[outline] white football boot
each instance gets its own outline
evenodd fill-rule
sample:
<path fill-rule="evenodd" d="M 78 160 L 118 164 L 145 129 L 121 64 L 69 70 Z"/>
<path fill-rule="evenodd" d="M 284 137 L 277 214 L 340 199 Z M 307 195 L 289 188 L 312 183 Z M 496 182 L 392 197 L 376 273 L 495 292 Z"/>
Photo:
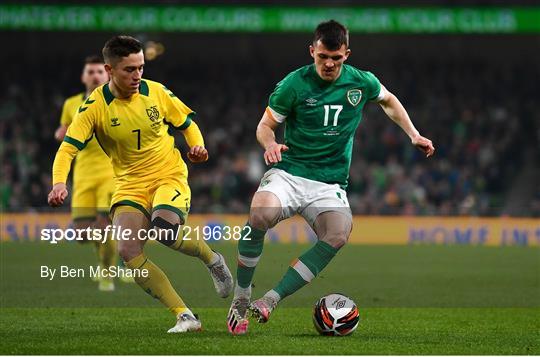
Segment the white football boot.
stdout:
<path fill-rule="evenodd" d="M 115 290 L 115 285 L 113 279 L 109 278 L 100 278 L 98 281 L 98 287 L 99 291 L 107 292 L 111 292 Z"/>
<path fill-rule="evenodd" d="M 177 316 L 177 321 L 175 326 L 171 328 L 166 332 L 171 333 L 182 333 L 190 331 L 201 331 L 202 327 L 201 323 L 198 318 L 188 313 L 182 313 Z"/>
<path fill-rule="evenodd" d="M 232 275 L 229 269 L 226 265 L 224 257 L 219 253 L 215 252 L 219 258 L 217 262 L 207 267 L 211 275 L 216 291 L 220 297 L 225 298 L 232 292 L 233 288 L 233 280 Z"/>

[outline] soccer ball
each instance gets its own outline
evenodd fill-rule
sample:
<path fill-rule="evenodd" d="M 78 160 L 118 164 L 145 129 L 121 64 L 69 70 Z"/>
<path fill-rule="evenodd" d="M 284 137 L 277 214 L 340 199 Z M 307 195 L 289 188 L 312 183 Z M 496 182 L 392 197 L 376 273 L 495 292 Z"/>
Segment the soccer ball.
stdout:
<path fill-rule="evenodd" d="M 325 296 L 318 300 L 314 307 L 313 316 L 313 322 L 316 329 L 321 335 L 336 336 L 343 336 L 351 334 L 357 327 L 359 322 L 359 312 L 357 307 L 353 300 L 344 295 L 335 293 Z"/>

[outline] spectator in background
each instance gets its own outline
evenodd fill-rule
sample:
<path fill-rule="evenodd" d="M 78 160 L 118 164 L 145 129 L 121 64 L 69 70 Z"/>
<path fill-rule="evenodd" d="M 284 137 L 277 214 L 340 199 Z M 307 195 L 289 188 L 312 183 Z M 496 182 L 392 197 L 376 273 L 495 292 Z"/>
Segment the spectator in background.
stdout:
<path fill-rule="evenodd" d="M 507 63 L 504 69 L 508 75 L 500 78 L 501 68 L 496 63 L 453 60 L 442 65 L 417 57 L 403 57 L 403 66 L 397 67 L 390 61 L 380 63 L 381 71 L 397 85 L 392 90 L 403 97 L 419 128 L 429 128 L 431 137 L 438 139 L 437 161 L 421 163 L 418 154 L 399 136 L 393 135 L 391 127 L 374 108 L 368 108 L 356 139 L 348 193 L 351 207 L 357 214 L 385 214 L 384 195 L 392 186 L 399 198 L 397 214 L 459 214 L 502 215 L 506 195 L 521 167 L 528 164 L 520 153 L 525 145 L 537 145 L 540 135 L 540 120 L 536 111 L 536 93 L 531 87 L 531 78 L 540 76 L 538 66 L 524 66 L 520 63 Z M 151 69 L 156 78 L 180 79 L 169 86 L 183 97 L 187 97 L 205 120 L 201 125 L 208 138 L 207 144 L 210 151 L 232 159 L 242 152 L 249 164 L 241 167 L 220 164 L 216 156 L 210 158 L 208 165 L 190 177 L 194 197 L 192 213 L 230 211 L 229 204 L 223 197 L 223 177 L 234 176 L 243 178 L 227 182 L 234 192 L 246 192 L 246 197 L 252 195 L 258 185 L 252 179 L 253 162 L 248 153 L 261 154 L 253 137 L 258 112 L 274 82 L 286 72 L 276 68 L 275 63 L 260 56 L 256 60 L 243 62 L 241 66 L 216 65 L 212 57 L 202 64 L 209 71 L 186 71 L 174 64 L 158 66 Z M 52 138 L 63 98 L 73 90 L 73 76 L 78 73 L 78 61 L 68 57 L 59 57 L 55 65 L 66 69 L 62 73 L 47 67 L 39 67 L 29 58 L 21 58 L 14 67 L 21 70 L 6 72 L 17 74 L 7 82 L 7 89 L 0 93 L 0 151 L 2 176 L 0 182 L 1 208 L 10 211 L 25 210 L 30 207 L 32 182 L 39 180 L 43 192 L 49 191 L 48 183 L 37 176 L 41 172 L 50 173 L 49 163 L 58 145 Z M 403 176 L 393 178 L 394 186 L 388 185 L 390 155 L 404 166 Z M 518 94 L 501 96 L 501 88 L 521 88 Z M 538 198 L 532 196 L 522 207 L 537 207 Z M 248 211 L 248 204 L 243 199 L 243 207 L 234 202 L 234 210 Z M 460 83 L 467 83 L 469 89 L 465 95 Z M 382 150 L 376 144 L 382 140 L 387 144 Z M 524 142 L 524 134 L 530 134 L 532 139 Z M 538 210 L 531 209 L 531 214 L 539 215 Z M 241 182 L 249 183 L 237 189 Z M 48 208 L 32 207 L 39 210 Z"/>

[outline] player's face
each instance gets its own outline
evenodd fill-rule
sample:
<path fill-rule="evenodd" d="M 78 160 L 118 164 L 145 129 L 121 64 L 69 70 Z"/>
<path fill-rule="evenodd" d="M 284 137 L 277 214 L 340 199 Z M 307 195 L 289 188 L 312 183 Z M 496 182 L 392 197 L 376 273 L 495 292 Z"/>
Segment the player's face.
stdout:
<path fill-rule="evenodd" d="M 86 86 L 87 92 L 91 92 L 99 86 L 105 83 L 110 79 L 107 73 L 103 64 L 97 63 L 90 63 L 85 65 L 82 75 L 81 79 L 82 83 Z"/>
<path fill-rule="evenodd" d="M 110 74 L 111 79 L 114 83 L 115 87 L 119 89 L 123 94 L 130 95 L 136 93 L 139 89 L 140 82 L 142 77 L 144 65 L 145 64 L 143 52 L 142 51 L 138 53 L 133 53 L 126 57 L 122 57 L 120 61 L 113 66 L 105 65 Z"/>
<path fill-rule="evenodd" d="M 310 46 L 310 53 L 314 60 L 317 73 L 323 80 L 331 82 L 335 80 L 339 77 L 341 70 L 343 64 L 350 54 L 350 50 L 344 44 L 338 50 L 332 51 L 328 50 L 319 39 L 317 42 Z"/>

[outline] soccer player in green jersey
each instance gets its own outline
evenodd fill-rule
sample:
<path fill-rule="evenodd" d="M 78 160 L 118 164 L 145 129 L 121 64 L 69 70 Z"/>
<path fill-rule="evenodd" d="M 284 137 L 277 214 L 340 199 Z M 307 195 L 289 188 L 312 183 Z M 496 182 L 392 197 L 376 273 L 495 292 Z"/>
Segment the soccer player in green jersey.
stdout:
<path fill-rule="evenodd" d="M 435 149 L 431 141 L 419 134 L 399 100 L 383 86 L 373 74 L 344 64 L 351 52 L 348 46 L 348 30 L 341 24 L 333 20 L 318 24 L 310 50 L 314 63 L 295 70 L 278 83 L 269 100 L 269 104 L 257 128 L 256 137 L 264 150 L 265 164 L 273 166 L 264 175 L 258 190 L 252 200 L 249 219 L 245 232 L 249 232 L 249 240 L 239 240 L 237 278 L 234 297 L 228 316 L 228 330 L 235 335 L 247 333 L 248 322 L 247 317 L 248 311 L 261 322 L 266 322 L 279 301 L 292 294 L 308 283 L 320 273 L 346 243 L 351 232 L 352 216 L 345 191 L 349 174 L 355 132 L 361 120 L 363 107 L 369 102 L 377 102 L 389 118 L 401 127 L 411 140 L 412 144 L 425 153 L 426 157 L 433 155 Z M 314 230 L 318 238 L 317 243 L 292 263 L 279 283 L 261 298 L 250 303 L 251 295 L 251 284 L 255 268 L 261 256 L 265 232 L 279 222 L 296 214 L 301 214 Z M 277 143 L 274 131 L 281 123 L 285 123 L 285 144 Z"/>

